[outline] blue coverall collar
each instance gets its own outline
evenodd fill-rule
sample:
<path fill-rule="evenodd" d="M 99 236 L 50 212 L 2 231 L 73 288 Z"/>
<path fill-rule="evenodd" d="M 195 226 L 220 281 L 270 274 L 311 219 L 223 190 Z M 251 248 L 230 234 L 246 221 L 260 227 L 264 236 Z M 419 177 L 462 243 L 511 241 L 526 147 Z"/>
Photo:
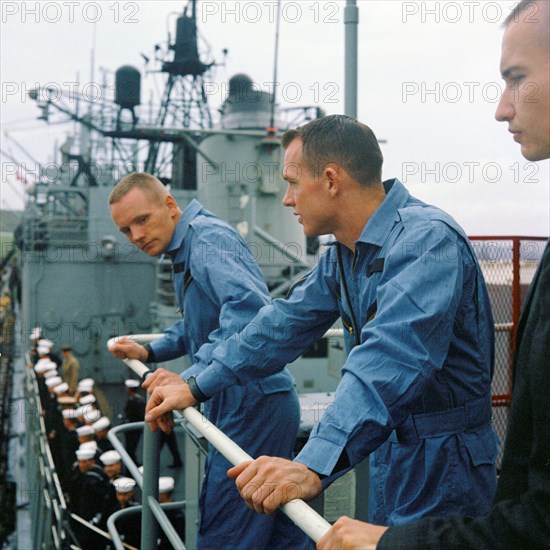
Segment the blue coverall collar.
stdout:
<path fill-rule="evenodd" d="M 386 240 L 395 222 L 399 220 L 399 216 L 398 209 L 404 206 L 409 198 L 410 194 L 403 184 L 396 178 L 382 182 L 386 192 L 386 196 L 384 200 L 368 221 L 356 243 L 363 243 L 370 244 L 382 247 Z"/>
<path fill-rule="evenodd" d="M 194 198 L 186 207 L 176 226 L 173 236 L 166 250 L 166 253 L 173 257 L 178 251 L 180 249 L 190 224 L 196 216 L 203 208 L 202 204 Z"/>

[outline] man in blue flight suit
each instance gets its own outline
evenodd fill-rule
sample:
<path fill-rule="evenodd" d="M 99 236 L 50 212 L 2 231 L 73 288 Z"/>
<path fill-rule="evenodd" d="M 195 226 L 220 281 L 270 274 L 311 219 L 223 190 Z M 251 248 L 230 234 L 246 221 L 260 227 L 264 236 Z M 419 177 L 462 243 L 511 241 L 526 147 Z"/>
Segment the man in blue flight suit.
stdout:
<path fill-rule="evenodd" d="M 186 379 L 201 372 L 210 362 L 212 352 L 221 342 L 245 327 L 261 307 L 271 302 L 260 270 L 244 242 L 232 227 L 215 216 L 194 199 L 182 213 L 174 199 L 158 179 L 146 173 L 133 173 L 122 179 L 108 197 L 113 221 L 129 240 L 150 256 L 167 253 L 173 261 L 173 281 L 182 320 L 166 330 L 162 338 L 145 347 L 124 339 L 111 350 L 115 356 L 162 362 L 187 354 L 193 359 L 193 366 L 182 374 Z M 299 403 L 290 373 L 285 369 L 270 377 L 230 388 L 220 393 L 205 406 L 206 416 L 253 457 L 268 454 L 291 458 L 300 418 Z M 312 542 L 280 512 L 273 518 L 262 518 L 250 511 L 242 501 L 234 483 L 225 476 L 230 463 L 214 449 L 210 448 L 205 468 L 205 475 L 200 500 L 201 517 L 197 543 L 200 549 L 309 548 Z M 162 380 L 183 382 L 179 375 L 159 368 L 151 378 L 158 384 Z"/>
<path fill-rule="evenodd" d="M 429 515 L 448 515 L 456 511 L 478 515 L 488 510 L 496 485 L 497 440 L 491 425 L 491 383 L 494 361 L 493 321 L 485 283 L 473 251 L 463 231 L 449 215 L 412 197 L 399 180 L 381 181 L 382 154 L 372 130 L 350 117 L 335 115 L 320 118 L 282 136 L 285 153 L 283 176 L 289 184 L 282 204 L 292 208 L 307 237 L 332 233 L 336 239 L 306 278 L 297 285 L 287 299 L 275 300 L 251 321 L 257 328 L 252 336 L 245 330 L 214 349 L 209 365 L 187 384 L 155 387 L 148 404 L 146 421 L 163 424 L 167 411 L 192 405 L 234 384 L 241 384 L 274 373 L 314 343 L 341 316 L 347 331 L 348 354 L 332 406 L 315 428 L 295 461 L 264 457 L 229 470 L 244 498 L 257 512 L 273 513 L 280 505 L 295 497 L 311 499 L 336 478 L 370 455 L 369 517 L 375 523 L 398 524 Z"/>

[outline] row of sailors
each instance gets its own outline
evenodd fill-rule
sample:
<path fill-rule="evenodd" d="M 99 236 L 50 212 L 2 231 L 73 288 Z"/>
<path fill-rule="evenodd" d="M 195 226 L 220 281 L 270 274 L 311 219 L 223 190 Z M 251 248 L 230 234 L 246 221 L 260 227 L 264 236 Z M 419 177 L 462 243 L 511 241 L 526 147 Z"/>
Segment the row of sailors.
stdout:
<path fill-rule="evenodd" d="M 89 378 L 79 381 L 75 397 L 68 394 L 68 386 L 56 373 L 51 362 L 39 360 L 34 368 L 37 375 L 38 387 L 46 389 L 45 397 L 41 399 L 45 425 L 51 452 L 66 500 L 69 511 L 106 532 L 107 517 L 124 506 L 120 504 L 126 500 L 126 491 L 113 490 L 121 484 L 114 482 L 125 473 L 120 454 L 114 450 L 107 436 L 111 425 L 109 418 L 101 414 L 94 392 L 94 380 Z M 112 548 L 106 539 L 72 518 L 71 528 L 80 547 L 84 549 Z M 139 547 L 140 528 L 135 529 L 135 523 L 139 521 L 139 514 L 120 519 L 121 524 L 117 525 L 122 537 L 132 540 Z M 134 395 L 140 384 L 137 380 L 129 379 L 124 382 L 129 394 L 129 401 L 140 401 Z M 141 430 L 127 433 L 140 437 Z M 131 445 L 133 452 L 139 440 Z M 143 409 L 140 414 L 143 420 Z"/>
<path fill-rule="evenodd" d="M 58 365 L 47 352 L 52 349 L 53 341 L 42 339 L 35 342 L 37 357 L 34 367 L 38 382 L 38 387 L 50 443 L 55 461 L 58 451 L 59 443 L 55 441 L 59 432 L 60 419 L 59 410 L 67 406 L 71 408 L 77 406 L 74 413 L 80 424 L 91 424 L 103 416 L 94 393 L 94 379 L 86 378 L 74 383 L 74 390 L 71 390 L 71 383 L 57 372 Z M 128 396 L 124 411 L 125 415 L 125 422 L 133 422 L 142 421 L 145 413 L 145 399 L 138 393 L 139 383 L 136 379 L 127 379 L 125 383 Z M 141 463 L 136 453 L 141 435 L 140 431 L 133 430 L 126 433 L 126 450 L 134 462 Z M 165 437 L 174 457 L 175 466 L 181 466 L 181 461 L 173 435 Z M 102 403 L 108 408 L 108 403 Z M 64 359 L 63 366 L 67 364 Z"/>
<path fill-rule="evenodd" d="M 61 379 L 52 368 L 51 364 L 38 362 L 34 368 L 36 372 L 45 426 L 53 459 L 58 472 L 65 472 L 67 468 L 74 460 L 74 453 L 79 443 L 95 440 L 102 452 L 113 448 L 108 438 L 108 432 L 111 426 L 109 418 L 102 413 L 98 406 L 97 399 L 93 392 L 95 382 L 90 378 L 81 380 L 77 387 L 77 393 L 74 397 L 68 394 L 68 384 Z M 132 431 L 132 436 L 138 439 L 130 445 L 133 455 L 139 441 L 141 431 Z M 139 385 L 138 380 L 127 380 L 124 384 L 134 392 Z"/>
<path fill-rule="evenodd" d="M 75 453 L 77 461 L 72 467 L 68 492 L 69 510 L 92 524 L 105 531 L 107 519 L 113 512 L 139 505 L 139 501 L 136 495 L 136 480 L 123 475 L 123 467 L 120 455 L 116 450 L 107 451 L 98 456 L 98 448 L 95 442 L 83 442 Z M 140 546 L 141 526 L 141 515 L 137 509 L 135 513 L 123 516 L 117 519 L 116 524 L 117 530 L 123 542 L 137 548 Z M 82 549 L 112 549 L 112 543 L 89 528 L 73 520 L 71 524 L 73 531 Z M 173 502 L 174 478 L 162 475 L 159 479 L 159 503 Z M 185 517 L 182 509 L 166 510 L 167 516 L 182 539 L 185 533 Z M 160 533 L 157 547 L 163 549 L 172 547 L 163 533 Z M 103 466 L 98 465 L 98 460 Z"/>
<path fill-rule="evenodd" d="M 78 359 L 72 354 L 72 345 L 63 345 L 61 348 L 63 357 L 62 362 L 53 350 L 54 342 L 45 338 L 40 338 L 41 331 L 40 327 L 35 327 L 31 333 L 30 338 L 33 344 L 29 352 L 30 360 L 33 365 L 40 361 L 47 362 L 53 362 L 56 369 L 61 367 L 63 381 L 67 383 L 69 387 L 69 394 L 74 395 L 77 390 L 77 385 L 80 366 Z"/>
<path fill-rule="evenodd" d="M 58 368 L 60 363 L 51 351 L 54 344 L 49 340 L 35 338 L 32 354 L 47 435 L 51 452 L 67 503 L 69 511 L 105 531 L 107 518 L 116 510 L 137 505 L 135 481 L 125 476 L 125 470 L 120 456 L 108 439 L 108 432 L 111 426 L 109 418 L 102 414 L 94 390 L 95 383 L 91 377 L 76 382 L 72 390 L 66 379 L 59 374 Z M 143 421 L 146 401 L 137 393 L 140 383 L 134 379 L 127 379 L 125 385 L 128 395 L 125 411 L 126 422 Z M 85 549 L 112 548 L 112 544 L 100 535 L 73 519 L 70 526 L 80 546 Z M 117 529 L 126 543 L 139 548 L 140 542 L 140 514 L 132 514 L 117 520 Z M 126 450 L 133 460 L 138 463 L 136 452 L 141 434 L 140 429 L 126 432 Z M 159 502 L 170 502 L 174 484 L 174 479 L 167 476 L 159 479 Z M 183 540 L 185 530 L 184 515 L 182 510 L 171 510 L 166 512 Z M 174 465 L 181 465 L 175 441 L 166 440 L 174 457 Z M 171 548 L 163 534 L 159 548 Z M 38 332 L 30 336 L 40 336 Z"/>

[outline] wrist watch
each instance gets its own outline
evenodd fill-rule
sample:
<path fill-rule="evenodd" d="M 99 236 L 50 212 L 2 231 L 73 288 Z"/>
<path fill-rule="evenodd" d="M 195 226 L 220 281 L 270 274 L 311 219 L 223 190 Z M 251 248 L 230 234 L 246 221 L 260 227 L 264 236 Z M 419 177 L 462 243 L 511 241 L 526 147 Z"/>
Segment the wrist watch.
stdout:
<path fill-rule="evenodd" d="M 188 386 L 189 384 L 189 389 L 193 397 L 200 403 L 201 403 L 207 400 L 208 398 L 200 389 L 197 384 L 194 376 L 192 376 L 187 380 Z"/>

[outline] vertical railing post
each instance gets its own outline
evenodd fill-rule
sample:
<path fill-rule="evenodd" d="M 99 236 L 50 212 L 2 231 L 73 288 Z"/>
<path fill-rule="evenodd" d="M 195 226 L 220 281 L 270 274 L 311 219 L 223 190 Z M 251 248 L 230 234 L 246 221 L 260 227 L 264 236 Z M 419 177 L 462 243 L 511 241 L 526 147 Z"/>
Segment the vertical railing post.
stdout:
<path fill-rule="evenodd" d="M 199 510 L 199 498 L 204 470 L 203 460 L 199 447 L 195 445 L 188 432 L 186 432 L 185 441 L 185 457 L 184 462 L 186 466 L 185 485 L 185 516 L 186 520 L 185 525 L 185 534 L 186 548 L 189 550 L 196 550 L 196 542 L 200 519 Z M 196 475 L 191 475 L 191 472 L 196 472 Z M 191 426 L 187 430 L 194 430 Z"/>
<path fill-rule="evenodd" d="M 158 528 L 158 524 L 148 504 L 148 497 L 151 496 L 158 501 L 158 487 L 160 452 L 160 433 L 158 429 L 154 432 L 150 430 L 149 426 L 145 423 L 143 431 L 143 463 L 144 467 L 143 471 L 142 504 L 141 550 L 154 550 L 157 548 Z"/>

